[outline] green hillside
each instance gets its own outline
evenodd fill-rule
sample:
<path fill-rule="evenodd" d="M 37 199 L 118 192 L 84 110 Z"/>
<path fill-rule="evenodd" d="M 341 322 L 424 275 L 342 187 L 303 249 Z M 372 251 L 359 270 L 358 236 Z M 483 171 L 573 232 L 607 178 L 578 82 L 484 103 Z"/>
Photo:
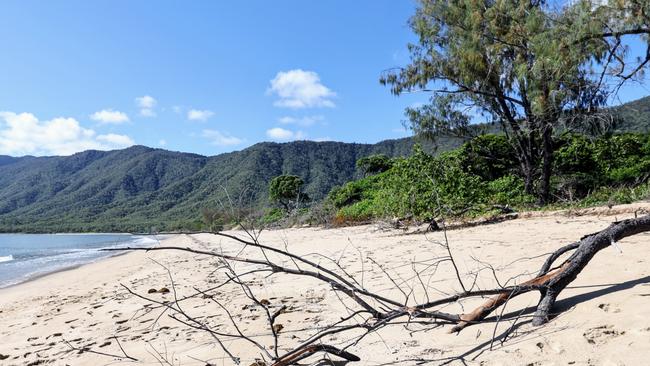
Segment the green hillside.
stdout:
<path fill-rule="evenodd" d="M 299 175 L 306 183 L 305 192 L 316 201 L 323 198 L 333 186 L 340 185 L 359 176 L 355 166 L 356 159 L 378 153 L 390 156 L 403 156 L 410 153 L 415 142 L 411 137 L 372 144 L 298 141 L 287 143 L 259 143 L 241 151 L 209 157 L 138 146 L 112 151 L 87 151 L 64 157 L 16 157 L 0 156 L 0 231 L 147 231 L 153 227 L 161 231 L 189 226 L 200 219 L 201 208 L 215 207 L 230 200 L 237 204 L 241 203 L 260 208 L 268 203 L 267 185 L 273 177 L 283 174 Z M 460 145 L 459 139 L 446 139 L 439 149 L 444 150 Z"/>
<path fill-rule="evenodd" d="M 649 96 L 625 104 L 619 107 L 615 108 L 615 114 L 619 117 L 615 126 L 615 130 L 619 132 L 635 132 L 646 133 L 650 132 L 650 96 Z"/>

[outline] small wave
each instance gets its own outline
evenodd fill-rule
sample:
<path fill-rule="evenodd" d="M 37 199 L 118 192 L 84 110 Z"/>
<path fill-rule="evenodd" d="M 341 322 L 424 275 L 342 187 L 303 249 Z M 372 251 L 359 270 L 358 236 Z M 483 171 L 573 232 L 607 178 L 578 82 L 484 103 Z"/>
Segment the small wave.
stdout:
<path fill-rule="evenodd" d="M 138 237 L 133 241 L 134 243 L 135 244 L 140 246 L 151 245 L 159 243 L 159 240 L 149 237 Z"/>
<path fill-rule="evenodd" d="M 0 256 L 0 263 L 4 262 L 8 262 L 14 260 L 13 256 L 11 255 L 7 256 Z"/>

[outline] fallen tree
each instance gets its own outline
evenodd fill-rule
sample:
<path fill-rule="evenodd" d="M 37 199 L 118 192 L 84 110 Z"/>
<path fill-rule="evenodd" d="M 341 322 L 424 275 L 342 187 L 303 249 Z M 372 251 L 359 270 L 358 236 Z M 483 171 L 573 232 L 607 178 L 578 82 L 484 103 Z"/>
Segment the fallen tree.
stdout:
<path fill-rule="evenodd" d="M 245 230 L 247 238 L 230 233 L 218 232 L 214 234 L 241 244 L 243 249 L 234 255 L 216 251 L 184 247 L 161 246 L 149 248 L 127 248 L 110 250 L 151 251 L 181 251 L 218 258 L 220 268 L 226 273 L 226 280 L 209 289 L 194 288 L 194 294 L 180 298 L 176 295 L 171 270 L 167 270 L 172 281 L 173 301 L 161 301 L 135 292 L 123 285 L 129 293 L 155 304 L 175 320 L 189 327 L 209 333 L 233 362 L 239 364 L 240 360 L 233 350 L 228 349 L 224 340 L 239 339 L 260 350 L 262 358 L 256 361 L 255 366 L 269 365 L 278 366 L 292 365 L 313 355 L 324 353 L 337 356 L 349 361 L 361 360 L 351 351 L 365 337 L 389 325 L 418 323 L 436 327 L 451 325 L 450 332 L 458 332 L 473 324 L 484 322 L 498 322 L 505 319 L 503 313 L 489 320 L 489 315 L 515 297 L 533 291 L 540 292 L 540 300 L 532 317 L 532 325 L 542 326 L 553 317 L 553 306 L 558 296 L 581 272 L 589 263 L 596 253 L 626 237 L 650 230 L 650 215 L 641 217 L 615 222 L 602 231 L 584 236 L 578 241 L 560 248 L 548 256 L 535 277 L 519 284 L 488 289 L 476 289 L 476 281 L 468 287 L 463 281 L 447 241 L 442 243 L 447 255 L 436 258 L 435 266 L 445 262 L 450 263 L 462 291 L 445 297 L 411 305 L 409 289 L 402 289 L 395 279 L 380 264 L 373 262 L 403 295 L 404 299 L 391 298 L 368 289 L 334 259 L 320 255 L 318 260 L 292 253 L 286 248 L 279 248 L 263 244 L 258 240 L 259 232 Z M 308 336 L 294 340 L 288 351 L 280 353 L 278 345 L 282 326 L 275 321 L 287 310 L 285 306 L 274 307 L 266 300 L 257 298 L 246 278 L 254 274 L 304 276 L 326 283 L 335 293 L 344 295 L 339 297 L 349 313 L 326 327 L 314 328 Z M 254 337 L 243 332 L 228 309 L 212 292 L 228 284 L 238 286 L 243 294 L 250 299 L 253 305 L 263 309 L 273 346 L 265 346 Z M 181 304 L 188 299 L 199 296 L 209 299 L 229 318 L 234 331 L 230 332 L 212 329 L 209 324 L 191 315 Z M 465 299 L 491 296 L 485 303 L 470 312 L 461 314 L 440 311 L 442 307 Z M 342 347 L 324 343 L 331 335 L 354 334 Z M 252 267 L 244 272 L 234 270 L 233 263 L 245 263 Z M 260 256 L 241 255 L 245 250 L 257 250 Z M 522 317 L 521 312 L 515 321 Z"/>

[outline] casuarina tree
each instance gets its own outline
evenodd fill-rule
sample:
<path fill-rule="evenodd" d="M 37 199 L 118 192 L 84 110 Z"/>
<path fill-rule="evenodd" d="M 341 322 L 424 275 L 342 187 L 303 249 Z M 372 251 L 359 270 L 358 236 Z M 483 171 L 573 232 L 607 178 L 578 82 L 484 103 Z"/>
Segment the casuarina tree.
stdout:
<path fill-rule="evenodd" d="M 650 6 L 647 1 L 570 1 L 563 5 L 545 0 L 420 0 L 415 14 L 410 21 L 410 26 L 419 38 L 418 43 L 408 45 L 412 60 L 406 67 L 387 70 L 379 81 L 390 86 L 394 94 L 418 91 L 431 92 L 430 103 L 417 107 L 407 108 L 406 113 L 414 132 L 433 138 L 448 133 L 462 134 L 472 130 L 471 122 L 478 117 L 498 125 L 511 141 L 517 156 L 527 193 L 537 193 L 540 203 L 546 203 L 550 197 L 550 182 L 553 166 L 553 136 L 555 132 L 603 121 L 602 108 L 621 85 L 639 75 L 650 59 L 648 44 Z M 636 56 L 629 52 L 631 44 L 646 46 L 645 57 L 630 62 Z"/>

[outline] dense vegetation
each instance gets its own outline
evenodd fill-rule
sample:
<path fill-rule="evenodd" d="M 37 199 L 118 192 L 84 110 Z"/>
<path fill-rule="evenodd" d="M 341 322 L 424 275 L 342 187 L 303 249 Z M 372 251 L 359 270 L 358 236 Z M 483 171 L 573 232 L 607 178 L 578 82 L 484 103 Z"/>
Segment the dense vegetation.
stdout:
<path fill-rule="evenodd" d="M 71 231 L 146 232 L 154 230 L 198 229 L 203 225 L 202 210 L 232 205 L 261 209 L 269 205 L 269 181 L 278 175 L 289 174 L 299 176 L 305 183 L 304 192 L 314 200 L 321 200 L 332 187 L 361 176 L 354 165 L 358 159 L 373 154 L 384 154 L 391 157 L 407 155 L 413 147 L 414 138 L 382 141 L 374 145 L 331 142 L 298 141 L 284 144 L 260 143 L 241 151 L 209 157 L 137 146 L 122 150 L 108 151 L 87 151 L 64 157 L 15 157 L 0 156 L 0 231 L 8 232 L 19 231 L 60 232 Z M 460 145 L 460 139 L 441 140 L 441 150 Z M 427 150 L 431 152 L 433 148 L 429 143 Z"/>
<path fill-rule="evenodd" d="M 496 207 L 508 206 L 525 209 L 534 207 L 535 197 L 526 192 L 522 174 L 510 141 L 503 135 L 485 135 L 474 139 L 457 149 L 433 156 L 416 146 L 412 156 L 393 158 L 391 168 L 383 172 L 348 183 L 331 191 L 327 201 L 336 209 L 337 221 L 341 223 L 360 221 L 380 217 L 411 218 L 417 220 L 429 220 L 441 216 L 464 216 L 488 213 Z M 552 177 L 551 192 L 555 204 L 589 205 L 603 203 L 626 203 L 646 197 L 650 189 L 647 182 L 650 175 L 650 134 L 638 134 L 629 133 L 590 138 L 584 135 L 566 134 L 554 139 L 554 170 L 557 174 Z"/>

